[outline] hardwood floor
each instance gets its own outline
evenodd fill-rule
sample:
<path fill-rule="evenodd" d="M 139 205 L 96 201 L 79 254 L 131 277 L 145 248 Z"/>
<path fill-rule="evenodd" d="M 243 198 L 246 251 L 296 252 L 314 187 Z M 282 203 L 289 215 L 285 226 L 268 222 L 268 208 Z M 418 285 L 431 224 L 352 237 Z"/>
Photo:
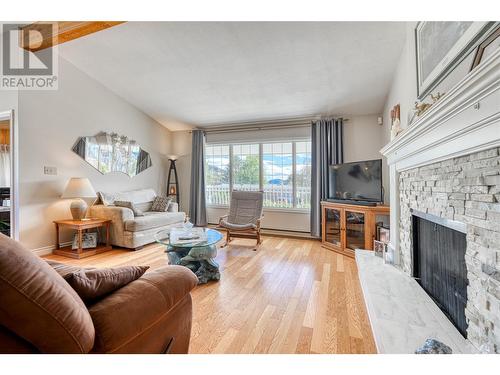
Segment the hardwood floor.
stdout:
<path fill-rule="evenodd" d="M 221 281 L 197 286 L 192 293 L 194 308 L 190 353 L 375 353 L 376 351 L 358 279 L 355 260 L 322 248 L 319 241 L 265 236 L 260 251 L 252 251 L 253 240 L 234 239 L 227 248 L 220 249 L 217 257 L 221 270 Z M 46 258 L 84 266 L 110 267 L 130 264 L 149 265 L 154 268 L 167 264 L 167 258 L 161 246 L 151 245 L 138 251 L 115 250 L 84 259 L 78 260 L 51 255 Z"/>

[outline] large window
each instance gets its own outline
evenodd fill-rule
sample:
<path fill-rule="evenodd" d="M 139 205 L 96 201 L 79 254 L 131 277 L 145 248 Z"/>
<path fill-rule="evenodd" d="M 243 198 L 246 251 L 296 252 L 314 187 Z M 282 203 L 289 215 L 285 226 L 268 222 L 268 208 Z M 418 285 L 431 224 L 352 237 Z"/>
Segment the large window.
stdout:
<path fill-rule="evenodd" d="M 259 144 L 238 144 L 236 145 L 232 145 L 232 161 L 231 165 L 232 177 L 232 186 L 234 190 L 259 190 L 260 188 L 259 178 L 260 174 L 259 149 Z"/>
<path fill-rule="evenodd" d="M 207 146 L 205 155 L 206 165 L 206 198 L 208 204 L 217 205 L 225 205 L 229 204 L 230 178 L 230 146 L 226 145 L 220 145 L 216 146 Z"/>
<path fill-rule="evenodd" d="M 263 177 L 264 205 L 267 207 L 282 208 L 293 208 L 293 187 L 294 183 L 293 172 L 293 143 L 271 143 L 269 144 L 263 144 L 263 165 L 264 173 Z"/>
<path fill-rule="evenodd" d="M 310 141 L 288 142 L 252 144 L 206 145 L 206 197 L 208 205 L 229 205 L 230 190 L 264 190 L 264 207 L 282 209 L 310 209 L 311 175 L 311 145 Z"/>
<path fill-rule="evenodd" d="M 296 147 L 295 154 L 295 202 L 297 208 L 310 208 L 311 188 L 311 141 L 305 142 L 296 142 L 295 147 Z"/>

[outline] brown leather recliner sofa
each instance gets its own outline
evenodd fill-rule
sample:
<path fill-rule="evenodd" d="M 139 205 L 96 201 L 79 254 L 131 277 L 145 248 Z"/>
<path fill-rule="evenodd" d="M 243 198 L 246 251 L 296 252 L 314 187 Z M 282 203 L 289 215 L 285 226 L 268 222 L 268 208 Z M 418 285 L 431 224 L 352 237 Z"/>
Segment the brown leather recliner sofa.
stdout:
<path fill-rule="evenodd" d="M 6 236 L 0 234 L 0 353 L 188 353 L 192 319 L 192 303 L 190 292 L 198 282 L 196 276 L 186 268 L 178 266 L 166 266 L 156 270 L 147 272 L 141 277 L 91 305 L 87 307 L 61 275 L 72 267 L 59 264 L 49 264 Z"/>

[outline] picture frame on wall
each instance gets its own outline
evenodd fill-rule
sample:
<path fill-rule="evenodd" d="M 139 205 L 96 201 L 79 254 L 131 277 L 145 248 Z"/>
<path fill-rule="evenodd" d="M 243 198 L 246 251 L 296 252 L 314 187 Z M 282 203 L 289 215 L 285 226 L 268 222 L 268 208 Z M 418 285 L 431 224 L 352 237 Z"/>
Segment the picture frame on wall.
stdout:
<path fill-rule="evenodd" d="M 383 258 L 386 247 L 386 245 L 385 243 L 380 241 L 374 240 L 374 246 L 373 244 L 374 254 L 377 256 Z"/>
<path fill-rule="evenodd" d="M 467 55 L 471 51 L 477 46 L 482 36 L 490 30 L 495 22 L 485 22 L 455 21 L 451 22 L 439 21 L 425 21 L 418 23 L 415 29 L 415 33 L 417 84 L 417 95 L 419 100 L 423 100 Z"/>
<path fill-rule="evenodd" d="M 378 227 L 378 240 L 384 243 L 388 244 L 390 241 L 390 228 L 382 226 Z"/>
<path fill-rule="evenodd" d="M 471 67 L 471 71 L 476 67 L 481 64 L 481 62 L 485 60 L 497 50 L 500 48 L 500 26 L 497 26 L 495 30 L 478 46 Z"/>
<path fill-rule="evenodd" d="M 83 233 L 82 238 L 82 249 L 96 248 L 98 239 L 97 236 L 97 232 L 94 232 L 90 233 Z M 72 247 L 73 251 L 74 250 L 78 249 L 78 236 L 76 233 L 73 238 Z"/>

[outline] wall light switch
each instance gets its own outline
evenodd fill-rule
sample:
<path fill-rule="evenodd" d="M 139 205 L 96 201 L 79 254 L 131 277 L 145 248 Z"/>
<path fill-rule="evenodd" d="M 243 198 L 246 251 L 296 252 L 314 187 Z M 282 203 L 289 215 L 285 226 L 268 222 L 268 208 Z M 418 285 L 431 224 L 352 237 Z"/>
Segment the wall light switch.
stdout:
<path fill-rule="evenodd" d="M 44 174 L 47 175 L 57 175 L 57 168 L 55 167 L 44 166 Z"/>

